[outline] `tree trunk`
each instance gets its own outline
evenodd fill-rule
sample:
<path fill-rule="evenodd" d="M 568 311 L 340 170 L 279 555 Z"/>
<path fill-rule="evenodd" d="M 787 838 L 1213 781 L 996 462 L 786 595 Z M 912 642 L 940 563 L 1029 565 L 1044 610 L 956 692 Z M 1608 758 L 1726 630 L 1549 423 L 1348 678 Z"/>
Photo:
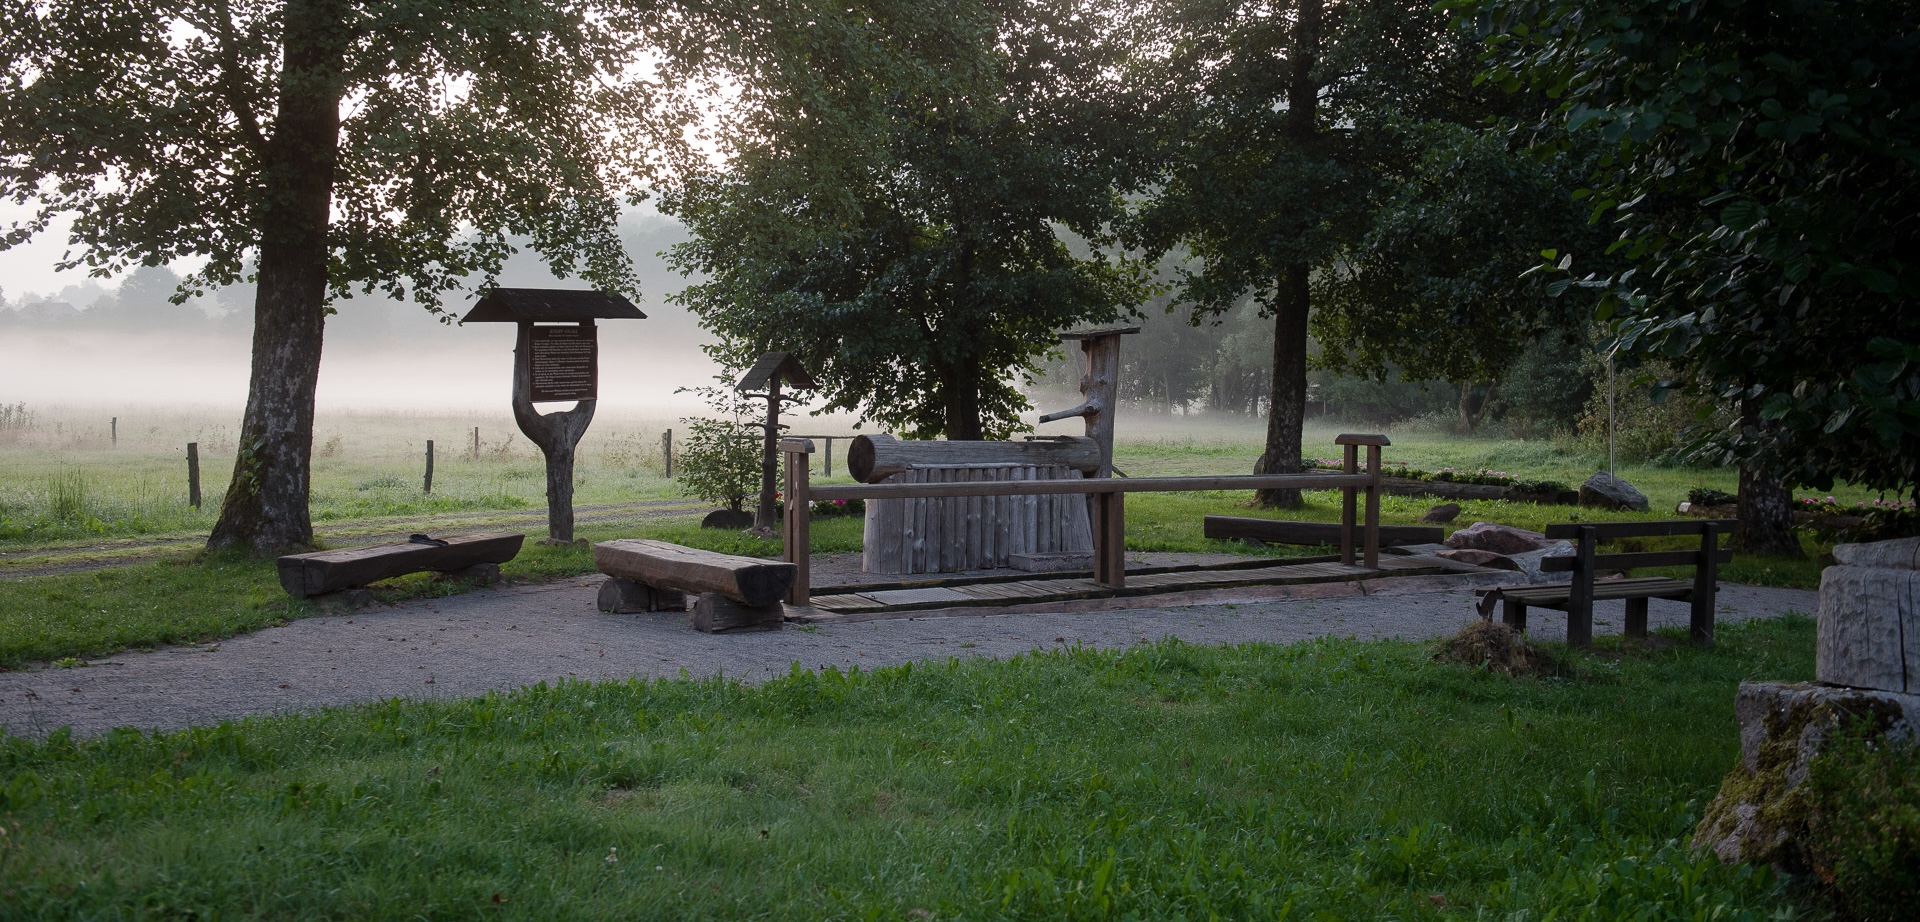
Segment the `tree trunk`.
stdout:
<path fill-rule="evenodd" d="M 1255 465 L 1254 473 L 1277 474 L 1299 473 L 1302 454 L 1302 434 L 1307 386 L 1306 365 L 1308 304 L 1308 267 L 1296 264 L 1279 281 L 1276 299 L 1272 378 L 1265 452 Z M 1268 489 L 1255 492 L 1256 505 L 1274 508 L 1300 508 L 1304 503 L 1299 489 Z"/>
<path fill-rule="evenodd" d="M 233 477 L 208 542 L 209 550 L 241 545 L 263 557 L 312 544 L 309 502 L 314 404 L 323 337 L 331 198 L 340 124 L 339 108 L 347 37 L 344 6 L 339 0 L 289 0 L 286 6 L 280 95 L 262 165 L 265 182 L 259 212 L 260 245 L 249 390 Z"/>
<path fill-rule="evenodd" d="M 1285 265 L 1279 274 L 1275 302 L 1275 329 L 1266 448 L 1254 471 L 1269 474 L 1299 473 L 1302 454 L 1302 430 L 1308 393 L 1306 371 L 1310 265 L 1296 260 Z M 1323 0 L 1306 0 L 1300 4 L 1287 58 L 1287 109 L 1282 130 L 1293 150 L 1306 153 L 1317 145 L 1319 86 L 1315 72 L 1321 42 Z M 1256 504 L 1272 508 L 1300 508 L 1304 503 L 1299 489 L 1256 490 Z"/>
<path fill-rule="evenodd" d="M 977 357 L 970 354 L 955 356 L 940 368 L 945 408 L 945 436 L 951 440 L 979 441 L 983 439 L 983 425 L 980 398 L 981 372 Z"/>
<path fill-rule="evenodd" d="M 1789 485 L 1757 463 L 1749 461 L 1740 464 L 1737 509 L 1738 525 L 1728 541 L 1728 548 L 1751 554 L 1796 558 L 1803 557 L 1804 553 L 1792 528 L 1792 492 Z M 1741 401 L 1742 426 L 1765 427 L 1775 425 L 1760 418 L 1760 401 L 1756 398 L 1746 398 Z"/>

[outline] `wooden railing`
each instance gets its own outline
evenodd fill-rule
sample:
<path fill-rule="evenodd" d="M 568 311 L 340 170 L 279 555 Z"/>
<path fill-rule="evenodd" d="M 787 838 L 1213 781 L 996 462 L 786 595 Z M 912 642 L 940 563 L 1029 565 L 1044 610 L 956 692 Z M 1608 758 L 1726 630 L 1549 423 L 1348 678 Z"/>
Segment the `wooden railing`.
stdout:
<path fill-rule="evenodd" d="M 815 451 L 811 439 L 786 437 L 779 442 L 786 469 L 784 533 L 784 559 L 798 565 L 798 574 L 787 602 L 797 605 L 810 604 L 810 506 L 813 501 L 1061 494 L 1080 494 L 1093 496 L 1094 580 L 1117 589 L 1124 586 L 1124 494 L 1132 492 L 1336 488 L 1342 490 L 1341 562 L 1355 563 L 1357 528 L 1362 565 L 1370 568 L 1378 566 L 1382 447 L 1391 444 L 1385 435 L 1339 435 L 1335 441 L 1345 449 L 1342 473 L 997 481 L 920 484 L 894 483 L 811 486 L 809 456 Z M 1368 448 L 1365 471 L 1359 467 L 1359 448 Z M 1357 510 L 1361 493 L 1365 498 L 1364 521 Z"/>

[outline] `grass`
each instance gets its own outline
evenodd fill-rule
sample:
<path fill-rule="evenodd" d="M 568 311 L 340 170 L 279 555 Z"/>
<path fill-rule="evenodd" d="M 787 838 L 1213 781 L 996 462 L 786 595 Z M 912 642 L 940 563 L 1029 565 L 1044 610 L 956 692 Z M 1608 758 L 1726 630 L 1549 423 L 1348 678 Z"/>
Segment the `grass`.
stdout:
<path fill-rule="evenodd" d="M 544 918 L 1171 918 L 1782 918 L 1810 908 L 1765 869 L 1723 866 L 1685 845 L 1697 812 L 1737 756 L 1731 704 L 1738 681 L 1811 677 L 1814 622 L 1789 618 L 1727 626 L 1710 652 L 1670 642 L 1568 655 L 1570 677 L 1528 681 L 1435 662 L 1423 644 L 1343 641 L 1211 649 L 1167 641 L 1121 653 L 1088 649 L 1032 653 L 1010 662 L 951 661 L 863 673 L 801 672 L 756 687 L 716 680 L 544 686 L 453 703 L 398 701 L 158 734 L 0 742 L 0 902 L 9 917 Z"/>

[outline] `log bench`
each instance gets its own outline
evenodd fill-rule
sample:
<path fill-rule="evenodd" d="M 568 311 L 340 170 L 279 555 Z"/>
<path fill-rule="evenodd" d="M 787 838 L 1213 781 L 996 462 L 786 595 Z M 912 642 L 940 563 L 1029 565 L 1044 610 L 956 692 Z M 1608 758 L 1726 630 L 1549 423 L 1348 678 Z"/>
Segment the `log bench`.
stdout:
<path fill-rule="evenodd" d="M 1649 600 L 1657 598 L 1691 603 L 1690 635 L 1694 642 L 1705 645 L 1713 642 L 1718 566 L 1731 560 L 1731 552 L 1719 547 L 1719 536 L 1738 524 L 1733 520 L 1668 521 L 1549 525 L 1545 537 L 1576 541 L 1574 556 L 1543 558 L 1542 569 L 1549 572 L 1571 571 L 1572 577 L 1568 583 L 1502 586 L 1476 590 L 1482 617 L 1489 619 L 1496 604 L 1500 607 L 1504 623 L 1524 632 L 1528 607 L 1559 609 L 1568 613 L 1568 645 L 1586 647 L 1592 641 L 1592 605 L 1597 600 L 1626 600 L 1625 635 L 1640 638 L 1646 637 Z M 1687 537 L 1698 536 L 1698 546 L 1688 550 L 1597 553 L 1600 542 L 1631 538 Z M 1695 570 L 1691 580 L 1662 577 L 1599 579 L 1602 570 L 1685 565 Z"/>
<path fill-rule="evenodd" d="M 693 605 L 692 626 L 705 633 L 779 629 L 784 618 L 783 598 L 795 584 L 799 567 L 793 563 L 735 556 L 647 539 L 618 539 L 594 544 L 595 566 L 610 578 L 600 588 L 598 606 L 604 612 L 686 611 L 688 593 L 698 593 Z"/>
<path fill-rule="evenodd" d="M 279 580 L 288 593 L 301 599 L 360 588 L 377 581 L 418 572 L 433 572 L 481 577 L 490 581 L 499 577 L 499 565 L 515 558 L 524 541 L 524 534 L 501 532 L 449 536 L 437 539 L 419 535 L 408 541 L 283 556 L 277 559 Z"/>

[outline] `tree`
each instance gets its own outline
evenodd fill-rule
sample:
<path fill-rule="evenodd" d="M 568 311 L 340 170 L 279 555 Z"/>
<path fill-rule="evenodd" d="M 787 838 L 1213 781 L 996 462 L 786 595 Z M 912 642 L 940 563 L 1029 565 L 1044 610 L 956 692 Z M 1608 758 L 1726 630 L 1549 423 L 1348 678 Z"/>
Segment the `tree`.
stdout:
<path fill-rule="evenodd" d="M 1669 357 L 1686 371 L 1682 384 L 1739 407 L 1738 416 L 1700 442 L 1695 457 L 1741 464 L 1741 544 L 1751 550 L 1799 553 L 1788 527 L 1791 484 L 1828 488 L 1837 478 L 1885 490 L 1920 491 L 1920 284 L 1920 121 L 1911 101 L 1920 90 L 1920 10 L 1902 0 L 1608 0 L 1488 0 L 1459 7 L 1495 45 L 1494 72 L 1505 85 L 1549 92 L 1560 104 L 1540 137 L 1596 136 L 1607 151 L 1591 179 L 1593 215 L 1617 230 L 1628 270 L 1593 272 L 1578 282 L 1603 292 L 1602 311 L 1622 348 Z"/>
<path fill-rule="evenodd" d="M 1445 380 L 1458 385 L 1459 429 L 1471 433 L 1484 412 L 1500 404 L 1494 392 L 1542 339 L 1587 348 L 1592 300 L 1549 296 L 1547 279 L 1529 275 L 1546 248 L 1598 256 L 1606 245 L 1570 194 L 1579 184 L 1570 155 L 1540 158 L 1512 148 L 1506 131 L 1439 121 L 1385 125 L 1390 145 L 1413 153 L 1405 163 L 1384 163 L 1366 232 L 1340 247 L 1336 268 L 1315 275 L 1313 287 L 1316 309 L 1310 325 L 1323 348 L 1315 364 L 1383 380 L 1391 369 L 1413 381 Z"/>
<path fill-rule="evenodd" d="M 368 0 L 122 0 L 0 0 L 5 96 L 0 108 L 0 195 L 40 205 L 33 219 L 7 229 L 6 246 L 23 241 L 65 211 L 75 214 L 68 267 L 83 265 L 101 276 L 196 255 L 207 263 L 184 282 L 179 299 L 247 277 L 257 282 L 250 385 L 235 471 L 208 546 L 244 545 L 261 554 L 306 545 L 312 538 L 308 499 L 314 399 L 325 319 L 334 300 L 378 289 L 434 308 L 468 276 L 491 279 L 522 236 L 563 276 L 577 271 L 602 288 L 628 289 L 632 278 L 614 226 L 622 198 L 634 198 L 662 162 L 646 145 L 674 143 L 686 115 L 674 92 L 693 20 L 673 7 L 611 0 L 514 0 L 486 4 Z M 635 62 L 662 61 L 659 74 L 648 75 Z"/>
<path fill-rule="evenodd" d="M 1117 188 L 1125 182 L 1126 116 L 1102 9 L 1082 0 L 973 0 L 955 5 L 929 5 L 909 0 L 864 0 L 767 11 L 768 21 L 744 33 L 732 53 L 743 87 L 740 107 L 724 128 L 726 165 L 696 177 L 666 198 L 662 209 L 686 221 L 693 237 L 671 257 L 679 269 L 706 277 L 678 296 L 720 340 L 709 351 L 728 367 L 742 367 L 767 349 L 793 352 L 811 370 L 827 409 L 853 410 L 912 436 L 975 439 L 1005 435 L 1028 405 L 1012 379 L 1034 373 L 1036 358 L 1057 346 L 1061 327 L 1112 320 L 1143 294 L 1134 266 L 1071 246 L 1062 231 L 1101 243 L 1120 212 Z"/>
<path fill-rule="evenodd" d="M 1334 267 L 1343 247 L 1365 234 L 1384 160 L 1406 157 L 1381 127 L 1391 120 L 1422 121 L 1458 113 L 1471 83 L 1473 57 L 1455 39 L 1444 18 L 1414 0 L 1160 0 L 1142 31 L 1143 81 L 1155 88 L 1153 114 L 1160 139 L 1161 186 L 1141 210 L 1134 241 L 1156 253 L 1183 242 L 1201 265 L 1181 283 L 1181 295 L 1206 311 L 1225 311 L 1249 291 L 1274 328 L 1266 448 L 1255 469 L 1269 474 L 1298 472 L 1307 395 L 1308 321 L 1313 305 L 1313 276 Z M 1299 490 L 1262 490 L 1256 500 L 1266 506 L 1299 506 Z"/>

